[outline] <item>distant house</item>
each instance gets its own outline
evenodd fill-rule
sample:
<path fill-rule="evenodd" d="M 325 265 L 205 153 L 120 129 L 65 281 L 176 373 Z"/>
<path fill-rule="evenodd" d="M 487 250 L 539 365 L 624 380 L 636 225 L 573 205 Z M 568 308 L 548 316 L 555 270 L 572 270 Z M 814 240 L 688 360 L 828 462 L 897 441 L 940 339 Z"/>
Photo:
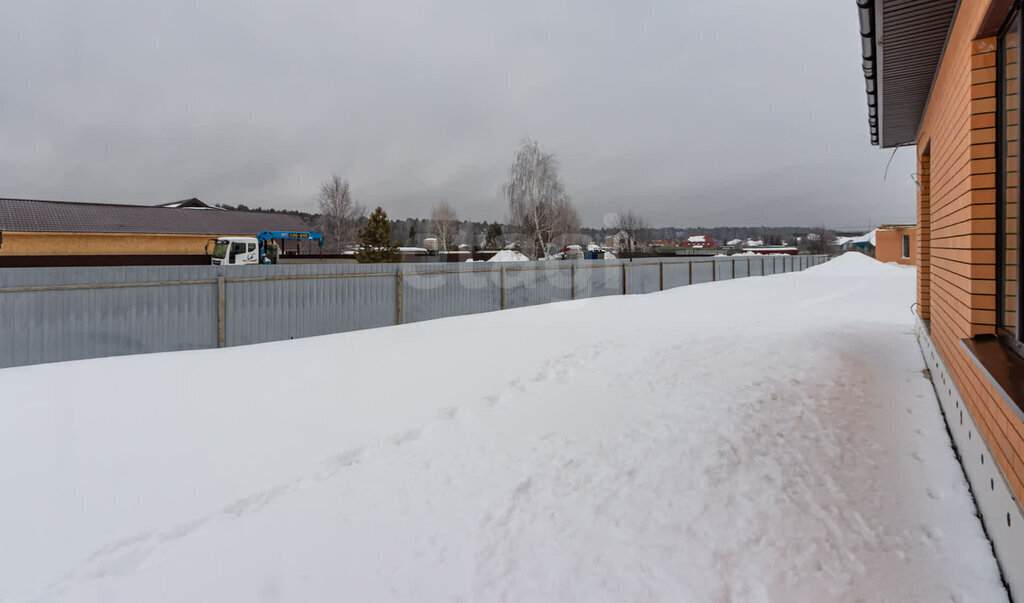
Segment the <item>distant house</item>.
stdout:
<path fill-rule="evenodd" d="M 629 236 L 623 229 L 613 235 L 606 237 L 604 246 L 618 250 L 631 249 L 638 249 L 639 243 L 636 239 Z"/>
<path fill-rule="evenodd" d="M 875 232 L 875 257 L 878 261 L 914 265 L 917 258 L 917 224 L 890 224 L 880 226 Z"/>
<path fill-rule="evenodd" d="M 877 229 L 860 236 L 845 236 L 837 237 L 834 244 L 841 251 L 860 251 L 869 255 L 874 255 Z"/>
<path fill-rule="evenodd" d="M 207 263 L 207 242 L 222 235 L 253 236 L 264 230 L 308 231 L 309 227 L 295 214 L 236 211 L 213 208 L 195 198 L 156 206 L 48 201 L 17 199 L 0 199 L 0 266 L 50 266 Z"/>
<path fill-rule="evenodd" d="M 718 246 L 718 244 L 710 234 L 703 234 L 699 235 L 693 235 L 682 241 L 680 245 L 682 247 L 696 249 L 713 248 Z"/>

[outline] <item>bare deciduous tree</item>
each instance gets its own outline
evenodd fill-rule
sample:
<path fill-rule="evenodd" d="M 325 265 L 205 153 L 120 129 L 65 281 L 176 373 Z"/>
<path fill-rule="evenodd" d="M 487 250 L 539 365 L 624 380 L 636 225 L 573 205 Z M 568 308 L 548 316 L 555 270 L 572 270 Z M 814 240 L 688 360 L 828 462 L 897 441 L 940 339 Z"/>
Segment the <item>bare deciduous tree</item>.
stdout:
<path fill-rule="evenodd" d="M 448 250 L 456 246 L 456 235 L 458 231 L 458 219 L 456 213 L 447 200 L 443 199 L 432 209 L 431 216 L 431 228 L 433 232 L 439 239 L 440 250 Z"/>
<path fill-rule="evenodd" d="M 352 198 L 349 182 L 333 174 L 331 179 L 320 184 L 319 203 L 323 232 L 329 248 L 339 251 L 355 243 L 358 223 L 365 213 L 365 209 Z"/>
<path fill-rule="evenodd" d="M 553 154 L 543 153 L 536 141 L 525 139 L 522 144 L 509 171 L 509 180 L 503 187 L 503 194 L 508 201 L 510 214 L 509 220 L 523 240 L 523 248 L 533 258 L 544 257 L 550 250 L 550 245 L 577 231 L 580 224 L 579 216 L 569 199 L 559 178 L 557 161 Z"/>
<path fill-rule="evenodd" d="M 620 243 L 621 250 L 625 252 L 631 260 L 634 255 L 646 242 L 650 228 L 649 224 L 642 216 L 631 210 L 618 213 L 616 218 L 614 227 L 626 235 L 625 240 Z"/>
<path fill-rule="evenodd" d="M 823 225 L 818 225 L 799 240 L 799 249 L 817 254 L 827 254 L 832 252 L 832 247 L 835 241 L 835 234 Z"/>

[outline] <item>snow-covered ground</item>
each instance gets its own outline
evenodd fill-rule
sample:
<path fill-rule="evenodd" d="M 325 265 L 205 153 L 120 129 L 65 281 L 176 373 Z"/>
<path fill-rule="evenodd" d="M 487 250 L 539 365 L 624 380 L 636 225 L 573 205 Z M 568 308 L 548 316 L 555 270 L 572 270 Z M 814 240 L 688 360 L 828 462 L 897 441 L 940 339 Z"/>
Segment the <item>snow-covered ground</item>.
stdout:
<path fill-rule="evenodd" d="M 949 443 L 912 331 L 914 271 L 851 254 L 805 272 L 688 287 L 657 294 L 594 299 L 249 347 L 102 359 L 0 370 L 0 601 L 195 601 L 569 600 L 578 601 L 1005 601 L 996 566 Z"/>

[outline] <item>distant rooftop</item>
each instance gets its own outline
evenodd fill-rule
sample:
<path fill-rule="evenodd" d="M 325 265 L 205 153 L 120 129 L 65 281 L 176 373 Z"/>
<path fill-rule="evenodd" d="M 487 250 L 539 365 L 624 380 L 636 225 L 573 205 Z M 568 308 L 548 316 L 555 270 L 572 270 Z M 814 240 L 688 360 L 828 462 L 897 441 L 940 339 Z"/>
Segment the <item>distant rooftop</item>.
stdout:
<path fill-rule="evenodd" d="M 202 209 L 214 209 L 221 210 L 221 209 L 207 204 L 196 198 L 192 198 L 185 200 L 177 201 L 159 204 L 155 207 L 185 208 Z"/>
<path fill-rule="evenodd" d="M 0 199 L 0 231 L 130 233 L 167 234 L 253 235 L 262 230 L 305 231 L 310 229 L 302 219 L 293 214 L 218 210 L 196 199 L 192 199 L 153 206 L 16 199 Z M 215 211 L 194 211 L 204 209 Z"/>

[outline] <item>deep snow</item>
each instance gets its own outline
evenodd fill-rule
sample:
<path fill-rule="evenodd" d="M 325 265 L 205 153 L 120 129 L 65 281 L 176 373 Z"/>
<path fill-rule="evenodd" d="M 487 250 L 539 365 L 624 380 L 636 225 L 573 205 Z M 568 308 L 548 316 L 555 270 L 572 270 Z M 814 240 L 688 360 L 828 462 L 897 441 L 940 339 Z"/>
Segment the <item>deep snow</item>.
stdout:
<path fill-rule="evenodd" d="M 256 346 L 90 360 L 0 370 L 0 505 L 0 601 L 310 601 L 343 600 L 1006 601 L 995 564 L 949 444 L 912 330 L 914 271 L 851 254 L 805 272 L 688 287 L 656 294 L 594 299 Z"/>

